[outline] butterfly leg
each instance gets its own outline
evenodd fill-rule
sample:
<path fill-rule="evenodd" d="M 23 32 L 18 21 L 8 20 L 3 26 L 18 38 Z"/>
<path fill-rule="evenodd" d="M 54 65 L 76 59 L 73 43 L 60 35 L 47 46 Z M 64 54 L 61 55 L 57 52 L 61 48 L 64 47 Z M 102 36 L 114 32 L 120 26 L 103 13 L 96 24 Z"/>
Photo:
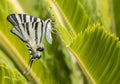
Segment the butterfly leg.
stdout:
<path fill-rule="evenodd" d="M 34 60 L 34 59 L 35 58 L 31 57 L 28 64 L 28 68 L 27 68 L 25 72 L 24 70 L 24 74 L 28 73 L 30 71 L 32 64 Z"/>
<path fill-rule="evenodd" d="M 28 65 L 29 67 L 29 71 L 31 68 L 32 64 L 34 60 L 35 59 L 31 58 Z"/>

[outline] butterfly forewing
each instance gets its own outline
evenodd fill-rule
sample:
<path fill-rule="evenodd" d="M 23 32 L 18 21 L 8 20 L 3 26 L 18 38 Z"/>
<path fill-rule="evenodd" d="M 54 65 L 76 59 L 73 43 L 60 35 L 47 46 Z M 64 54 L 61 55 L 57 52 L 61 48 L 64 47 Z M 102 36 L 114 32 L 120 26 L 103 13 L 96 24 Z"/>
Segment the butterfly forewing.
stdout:
<path fill-rule="evenodd" d="M 38 22 L 42 21 L 38 18 L 25 14 L 10 14 L 7 18 L 8 20 L 13 26 L 18 25 L 22 23 L 31 22 Z"/>

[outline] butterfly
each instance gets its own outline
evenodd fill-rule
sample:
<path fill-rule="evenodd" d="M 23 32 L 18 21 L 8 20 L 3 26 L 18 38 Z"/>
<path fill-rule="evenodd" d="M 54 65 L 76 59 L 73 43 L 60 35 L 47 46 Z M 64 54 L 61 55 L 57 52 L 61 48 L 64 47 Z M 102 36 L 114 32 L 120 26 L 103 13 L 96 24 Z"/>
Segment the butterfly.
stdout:
<path fill-rule="evenodd" d="M 45 37 L 49 44 L 52 44 L 52 37 L 51 33 L 52 31 L 51 24 L 51 20 L 49 19 L 45 20 L 45 21 L 40 19 L 36 17 L 25 14 L 11 14 L 7 16 L 7 20 L 13 25 L 13 29 L 12 27 L 11 32 L 21 39 L 25 44 L 26 42 L 26 45 L 29 51 L 31 56 L 28 64 L 30 68 L 29 69 L 31 68 L 32 64 L 35 59 L 40 59 L 41 57 L 41 53 L 44 49 L 44 45 L 43 41 L 44 37 Z"/>

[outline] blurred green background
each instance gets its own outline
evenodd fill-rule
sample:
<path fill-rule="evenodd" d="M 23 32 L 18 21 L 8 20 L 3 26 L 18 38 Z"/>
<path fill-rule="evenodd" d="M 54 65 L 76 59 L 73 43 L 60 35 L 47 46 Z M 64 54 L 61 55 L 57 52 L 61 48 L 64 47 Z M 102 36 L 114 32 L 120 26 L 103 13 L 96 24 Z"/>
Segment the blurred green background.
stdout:
<path fill-rule="evenodd" d="M 120 43 L 119 39 L 120 35 L 120 14 L 119 16 L 120 11 L 119 7 L 120 1 L 118 0 L 1 0 L 0 3 L 0 84 L 94 84 L 92 83 L 99 84 L 120 84 Z M 27 66 L 30 56 L 26 46 L 22 41 L 10 32 L 12 25 L 7 21 L 6 17 L 12 13 L 25 13 L 29 15 L 35 16 L 45 20 L 48 18 L 55 22 L 52 23 L 54 33 L 52 33 L 53 42 L 52 45 L 47 43 L 46 39 L 44 39 L 44 45 L 45 49 L 40 60 L 37 60 L 34 62 L 29 74 L 23 74 L 23 73 Z"/>

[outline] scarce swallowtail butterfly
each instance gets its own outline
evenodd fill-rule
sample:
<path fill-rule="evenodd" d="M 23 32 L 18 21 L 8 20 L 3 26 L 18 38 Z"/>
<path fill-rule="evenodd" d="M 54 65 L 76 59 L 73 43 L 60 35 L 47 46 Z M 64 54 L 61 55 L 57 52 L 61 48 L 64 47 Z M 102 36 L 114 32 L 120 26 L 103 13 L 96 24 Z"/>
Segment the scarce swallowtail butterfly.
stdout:
<path fill-rule="evenodd" d="M 29 69 L 31 68 L 32 64 L 35 59 L 40 59 L 41 55 L 41 53 L 44 49 L 44 45 L 43 42 L 44 36 L 48 42 L 48 43 L 52 44 L 52 36 L 51 34 L 52 30 L 51 25 L 51 21 L 52 20 L 48 19 L 44 21 L 40 19 L 33 16 L 32 16 L 25 14 L 10 14 L 7 18 L 7 20 L 13 25 L 13 29 L 12 27 L 11 32 L 21 39 L 24 43 L 25 42 L 29 51 L 31 56 L 29 62 Z"/>

